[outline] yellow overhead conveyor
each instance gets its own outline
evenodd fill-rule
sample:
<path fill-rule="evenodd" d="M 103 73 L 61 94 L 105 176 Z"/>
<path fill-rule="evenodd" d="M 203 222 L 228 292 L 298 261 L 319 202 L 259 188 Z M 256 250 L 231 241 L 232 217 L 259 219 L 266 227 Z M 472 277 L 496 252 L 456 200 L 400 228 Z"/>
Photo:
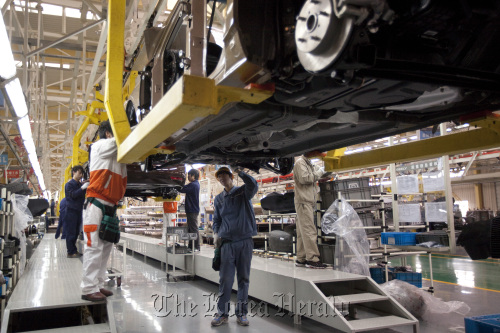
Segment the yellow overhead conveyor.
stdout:
<path fill-rule="evenodd" d="M 466 152 L 496 148 L 500 146 L 500 116 L 493 114 L 489 114 L 473 120 L 468 120 L 470 125 L 480 127 L 479 129 L 427 139 L 379 149 L 343 156 L 328 154 L 323 159 L 325 163 L 325 171 L 339 172 L 400 162 L 408 162 L 416 160 L 422 160 L 434 158 L 446 155 L 454 155 Z"/>

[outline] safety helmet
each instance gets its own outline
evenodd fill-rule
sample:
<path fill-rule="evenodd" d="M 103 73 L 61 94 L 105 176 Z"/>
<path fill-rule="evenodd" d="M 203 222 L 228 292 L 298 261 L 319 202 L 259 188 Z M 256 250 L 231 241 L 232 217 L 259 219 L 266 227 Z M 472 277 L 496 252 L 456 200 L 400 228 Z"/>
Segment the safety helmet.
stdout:
<path fill-rule="evenodd" d="M 221 167 L 216 171 L 215 176 L 217 179 L 220 174 L 224 174 L 225 173 L 230 175 L 231 179 L 233 179 L 233 175 L 231 171 L 228 167 Z"/>

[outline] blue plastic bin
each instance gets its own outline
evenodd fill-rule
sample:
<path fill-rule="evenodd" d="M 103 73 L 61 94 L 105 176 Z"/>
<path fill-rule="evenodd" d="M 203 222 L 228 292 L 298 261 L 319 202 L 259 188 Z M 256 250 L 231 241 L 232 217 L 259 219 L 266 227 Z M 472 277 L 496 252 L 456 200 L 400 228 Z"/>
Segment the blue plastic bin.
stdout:
<path fill-rule="evenodd" d="M 382 233 L 381 234 L 381 240 L 382 244 L 389 245 L 416 245 L 416 237 L 417 233 L 413 232 L 384 232 Z"/>
<path fill-rule="evenodd" d="M 419 288 L 422 288 L 422 273 L 410 272 L 391 272 L 389 273 L 392 278 L 392 279 L 396 279 L 404 281 L 409 283 Z"/>
<path fill-rule="evenodd" d="M 466 333 L 500 333 L 500 314 L 494 314 L 492 315 L 488 315 L 473 317 L 469 317 L 465 318 L 465 329 Z"/>
<path fill-rule="evenodd" d="M 369 268 L 371 277 L 376 283 L 381 284 L 386 282 L 385 279 L 385 273 L 384 268 L 380 267 L 371 267 Z"/>

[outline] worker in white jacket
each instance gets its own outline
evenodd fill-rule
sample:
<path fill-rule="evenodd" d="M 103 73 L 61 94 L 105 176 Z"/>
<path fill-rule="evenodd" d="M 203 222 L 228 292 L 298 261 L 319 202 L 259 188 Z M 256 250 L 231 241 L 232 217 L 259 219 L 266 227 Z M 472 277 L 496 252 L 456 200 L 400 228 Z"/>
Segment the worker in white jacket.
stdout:
<path fill-rule="evenodd" d="M 293 171 L 293 175 L 295 184 L 295 196 L 294 200 L 297 217 L 296 221 L 297 241 L 297 255 L 296 266 L 311 268 L 322 269 L 327 267 L 320 260 L 320 255 L 317 244 L 317 231 L 314 222 L 314 214 L 316 202 L 317 190 L 316 183 L 324 173 L 324 169 L 312 164 L 310 158 L 319 154 L 321 152 L 313 151 L 300 156 L 295 163 Z"/>
<path fill-rule="evenodd" d="M 83 216 L 83 228 L 85 244 L 83 260 L 83 273 L 81 286 L 82 290 L 82 299 L 92 301 L 101 301 L 114 294 L 111 291 L 104 289 L 104 285 L 107 262 L 112 249 L 113 241 L 99 238 L 99 230 L 105 214 L 110 216 L 115 215 L 118 202 L 122 199 L 125 193 L 127 181 L 126 165 L 117 162 L 117 146 L 109 121 L 104 121 L 100 126 L 98 132 L 100 139 L 91 146 L 90 161 L 90 184 L 87 190 L 87 199 Z M 117 235 L 119 239 L 119 230 Z"/>

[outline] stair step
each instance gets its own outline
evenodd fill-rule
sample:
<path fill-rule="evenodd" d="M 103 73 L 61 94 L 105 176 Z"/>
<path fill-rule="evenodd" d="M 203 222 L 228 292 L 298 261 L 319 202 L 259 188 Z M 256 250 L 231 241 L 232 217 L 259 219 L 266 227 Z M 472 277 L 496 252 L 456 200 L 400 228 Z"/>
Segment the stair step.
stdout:
<path fill-rule="evenodd" d="M 334 296 L 334 303 L 335 305 L 340 304 L 352 304 L 368 302 L 377 301 L 381 301 L 386 300 L 389 298 L 388 297 L 384 295 L 380 295 L 372 293 L 360 293 L 358 294 L 353 294 L 337 296 Z"/>
<path fill-rule="evenodd" d="M 48 329 L 44 330 L 30 331 L 30 333 L 63 333 L 67 332 L 76 333 L 107 333 L 112 332 L 108 323 L 103 323 L 101 324 L 97 324 L 80 326 L 76 326 L 61 328 Z"/>
<path fill-rule="evenodd" d="M 389 328 L 398 326 L 411 325 L 415 324 L 418 322 L 411 320 L 395 316 L 384 316 L 380 317 L 356 320 L 349 321 L 348 323 L 352 328 L 353 332 L 358 332 L 379 329 Z"/>

